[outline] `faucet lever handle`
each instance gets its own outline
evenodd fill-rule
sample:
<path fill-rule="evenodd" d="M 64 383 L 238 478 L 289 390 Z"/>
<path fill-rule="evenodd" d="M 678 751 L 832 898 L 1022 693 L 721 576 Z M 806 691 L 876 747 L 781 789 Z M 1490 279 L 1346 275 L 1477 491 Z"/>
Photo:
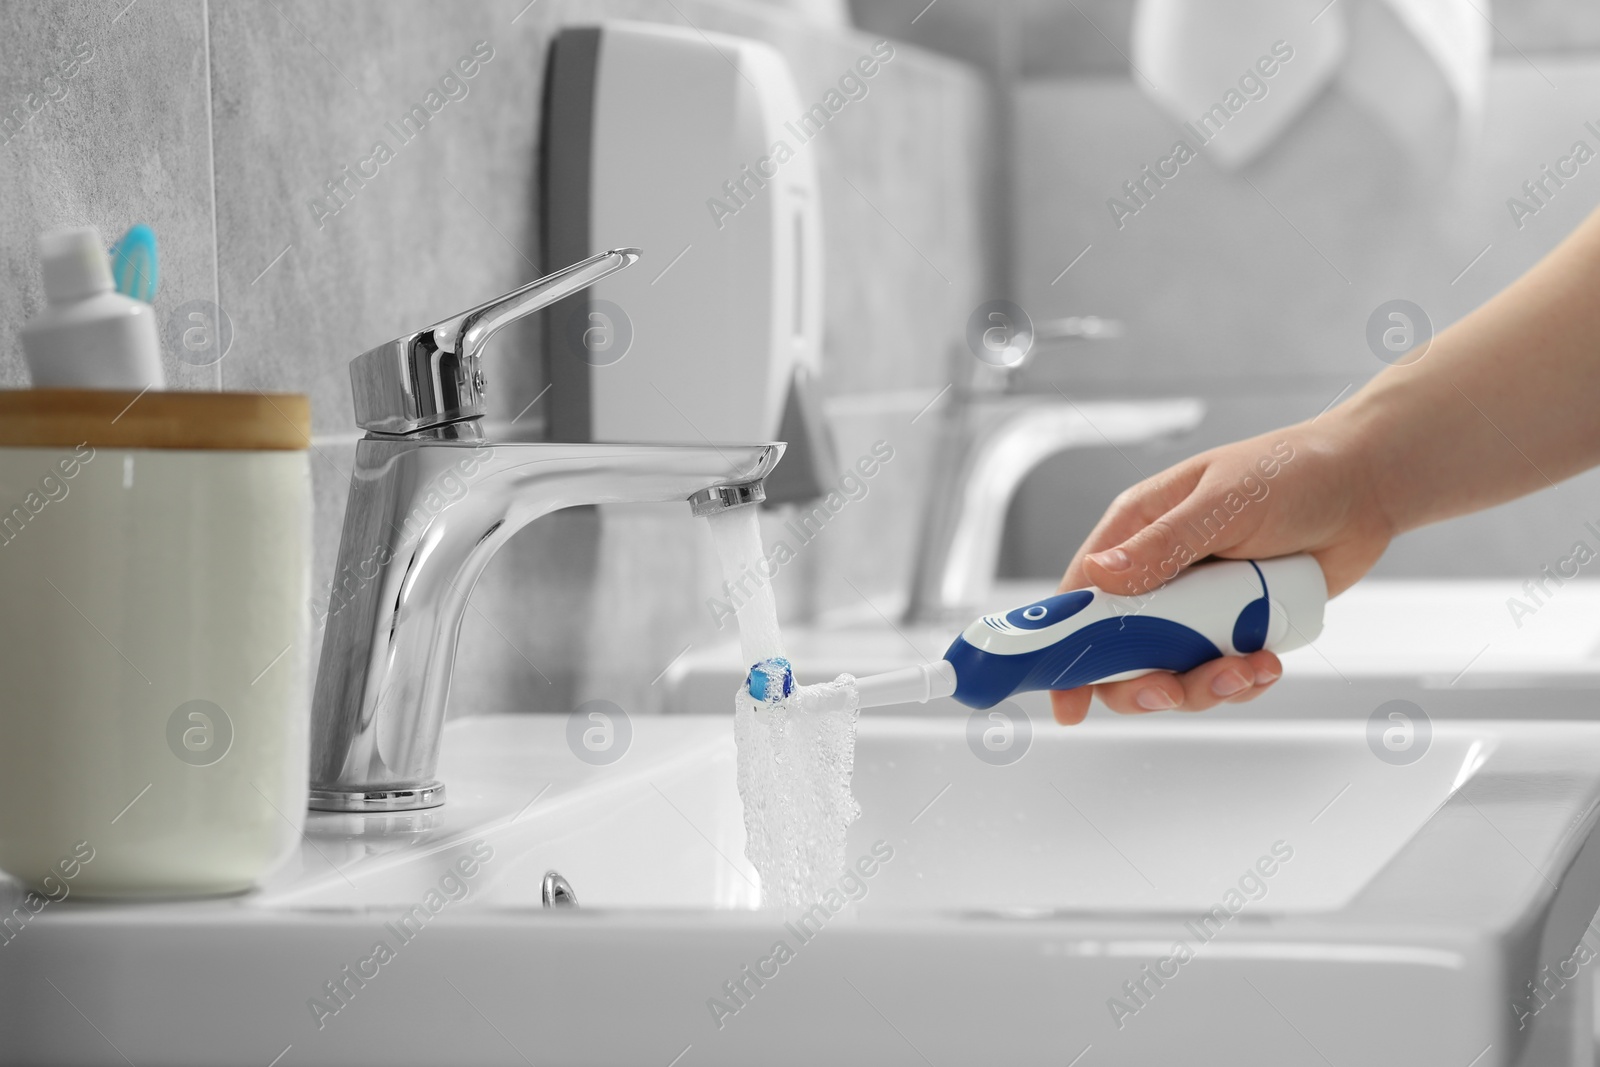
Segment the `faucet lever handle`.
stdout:
<path fill-rule="evenodd" d="M 610 250 L 536 280 L 503 295 L 423 329 L 380 345 L 356 357 L 350 364 L 355 421 L 364 429 L 384 434 L 405 435 L 442 424 L 480 417 L 484 414 L 484 382 L 479 354 L 492 336 L 509 323 L 556 302 L 635 262 L 641 254 L 637 247 Z"/>

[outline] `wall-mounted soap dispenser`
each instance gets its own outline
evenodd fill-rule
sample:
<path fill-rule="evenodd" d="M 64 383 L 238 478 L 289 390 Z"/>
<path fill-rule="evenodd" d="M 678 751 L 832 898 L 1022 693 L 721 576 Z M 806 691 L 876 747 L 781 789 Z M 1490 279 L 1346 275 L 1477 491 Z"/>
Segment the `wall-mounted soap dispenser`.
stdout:
<path fill-rule="evenodd" d="M 567 441 L 789 441 L 786 457 L 766 483 L 769 503 L 806 500 L 823 494 L 837 472 L 817 389 L 822 325 L 821 229 L 817 172 L 797 90 L 782 55 L 761 42 L 664 26 L 611 21 L 562 31 L 552 45 L 545 96 L 541 191 L 545 262 L 573 262 L 613 243 L 643 248 L 638 269 L 611 277 L 545 312 L 545 349 L 551 390 L 547 408 L 552 439 Z"/>

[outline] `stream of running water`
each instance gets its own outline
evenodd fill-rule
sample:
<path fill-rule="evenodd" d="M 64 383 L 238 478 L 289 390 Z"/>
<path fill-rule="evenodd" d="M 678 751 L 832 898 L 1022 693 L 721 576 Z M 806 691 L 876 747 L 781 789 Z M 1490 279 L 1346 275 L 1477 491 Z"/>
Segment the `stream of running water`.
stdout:
<path fill-rule="evenodd" d="M 742 683 L 735 697 L 735 735 L 737 747 L 737 783 L 744 809 L 746 855 L 760 876 L 764 907 L 810 907 L 844 873 L 846 832 L 861 810 L 850 792 L 858 711 L 855 700 L 821 702 L 811 698 L 826 688 L 852 684 L 843 678 L 826 686 L 796 687 L 788 698 L 758 703 Z M 727 582 L 743 590 L 755 584 L 752 592 L 734 602 L 745 668 L 766 660 L 787 659 L 778 624 L 776 605 L 770 583 L 762 577 L 763 548 L 756 507 L 732 508 L 707 518 Z M 821 703 L 846 706 L 818 708 Z"/>

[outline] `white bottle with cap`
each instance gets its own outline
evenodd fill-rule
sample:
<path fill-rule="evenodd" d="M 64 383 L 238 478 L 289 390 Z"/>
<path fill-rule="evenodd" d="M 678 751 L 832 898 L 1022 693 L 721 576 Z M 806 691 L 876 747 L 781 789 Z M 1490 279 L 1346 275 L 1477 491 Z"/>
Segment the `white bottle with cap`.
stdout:
<path fill-rule="evenodd" d="M 45 234 L 40 243 L 47 306 L 22 327 L 20 338 L 34 388 L 65 388 L 138 391 L 164 388 L 161 349 L 154 310 L 149 304 L 115 292 L 109 258 L 98 232 L 90 226 Z"/>

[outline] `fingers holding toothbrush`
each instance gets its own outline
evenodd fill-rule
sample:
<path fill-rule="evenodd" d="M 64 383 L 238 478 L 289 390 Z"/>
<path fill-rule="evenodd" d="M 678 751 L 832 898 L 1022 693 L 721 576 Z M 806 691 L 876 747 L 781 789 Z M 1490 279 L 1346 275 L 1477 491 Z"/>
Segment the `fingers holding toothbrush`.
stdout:
<path fill-rule="evenodd" d="M 1050 693 L 1055 720 L 1062 725 L 1077 725 L 1087 716 L 1092 697 L 1097 696 L 1110 709 L 1120 714 L 1143 714 L 1156 711 L 1202 711 L 1222 703 L 1239 703 L 1255 698 L 1281 676 L 1282 664 L 1273 652 L 1262 650 L 1243 657 L 1222 657 L 1181 675 L 1161 672 L 1123 681 Z"/>
<path fill-rule="evenodd" d="M 1062 591 L 1093 586 L 1124 597 L 1150 594 L 1195 562 L 1210 557 L 1260 559 L 1309 551 L 1325 571 L 1330 595 L 1342 591 L 1368 570 L 1385 549 L 1393 531 L 1366 479 L 1359 438 L 1331 420 L 1324 426 L 1305 424 L 1211 450 L 1164 471 L 1121 494 L 1075 555 L 1061 583 Z M 1196 711 L 1255 698 L 1278 679 L 1283 668 L 1275 654 L 1265 650 L 1248 655 L 1218 658 L 1182 675 L 1163 673 L 1051 694 L 1055 719 L 1066 725 L 1083 721 L 1093 694 L 1117 713 L 1132 714 L 1163 710 Z"/>

